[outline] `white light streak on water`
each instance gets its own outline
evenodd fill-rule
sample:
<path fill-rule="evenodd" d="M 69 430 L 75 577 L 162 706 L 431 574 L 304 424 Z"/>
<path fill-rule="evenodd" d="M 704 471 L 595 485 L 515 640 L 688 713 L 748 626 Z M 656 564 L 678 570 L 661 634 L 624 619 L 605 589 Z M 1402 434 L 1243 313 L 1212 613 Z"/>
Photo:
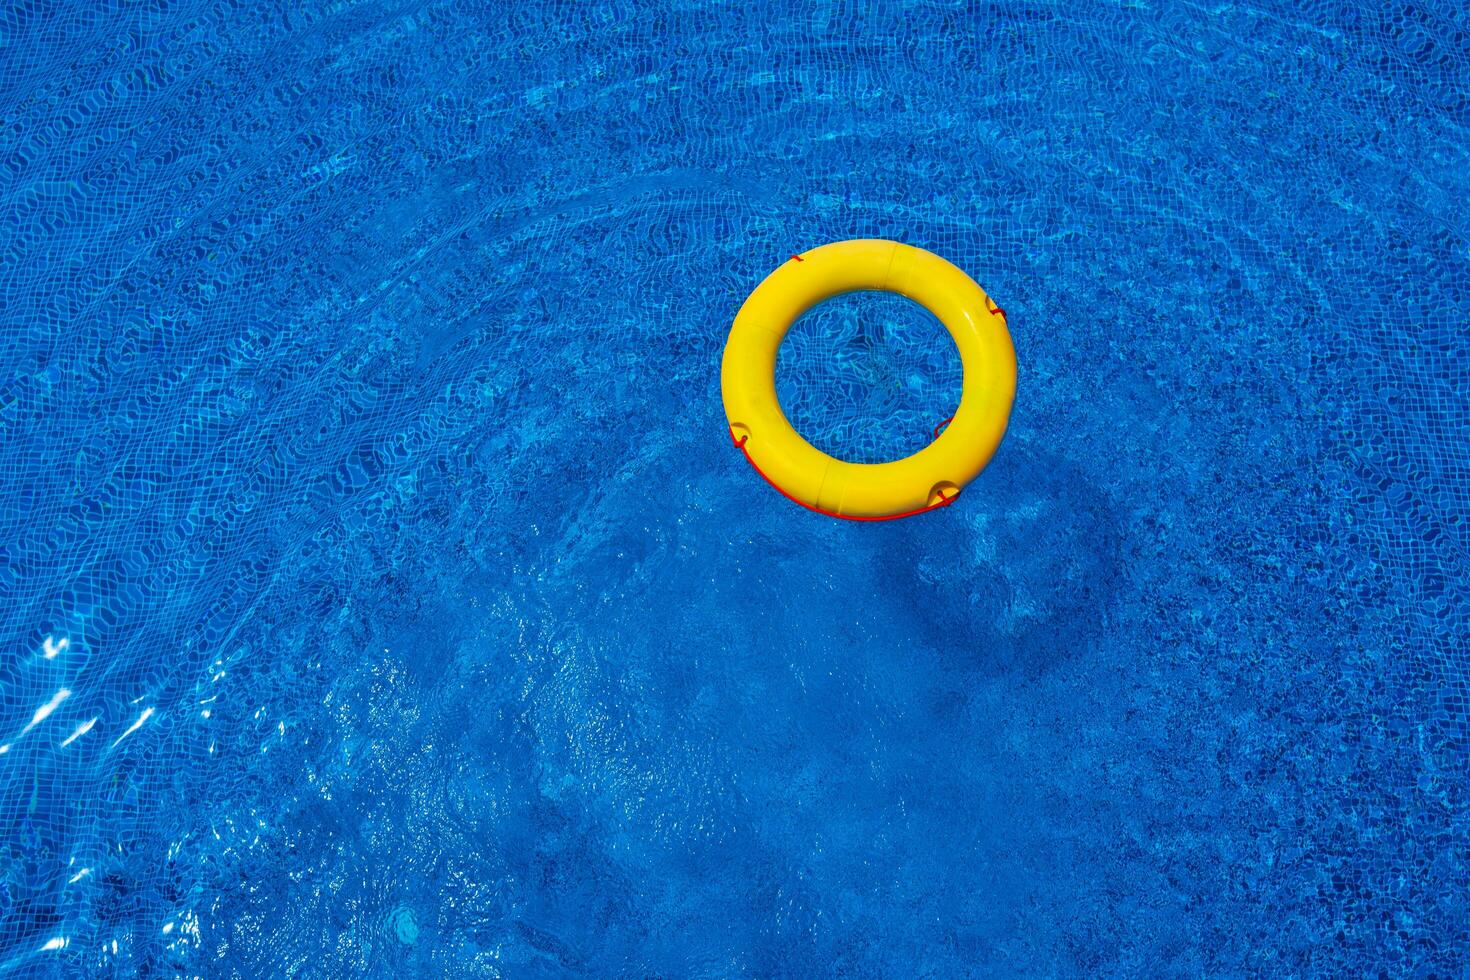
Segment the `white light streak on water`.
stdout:
<path fill-rule="evenodd" d="M 122 741 L 142 726 L 155 711 L 155 707 L 151 706 L 144 710 L 136 721 L 112 744 L 114 748 Z"/>
<path fill-rule="evenodd" d="M 69 737 L 60 743 L 61 747 L 66 747 L 92 729 L 98 721 L 98 717 L 94 717 L 78 726 Z"/>
<path fill-rule="evenodd" d="M 30 723 L 23 729 L 22 734 L 28 732 L 52 713 L 71 693 L 68 689 L 61 688 L 49 702 L 38 709 Z"/>

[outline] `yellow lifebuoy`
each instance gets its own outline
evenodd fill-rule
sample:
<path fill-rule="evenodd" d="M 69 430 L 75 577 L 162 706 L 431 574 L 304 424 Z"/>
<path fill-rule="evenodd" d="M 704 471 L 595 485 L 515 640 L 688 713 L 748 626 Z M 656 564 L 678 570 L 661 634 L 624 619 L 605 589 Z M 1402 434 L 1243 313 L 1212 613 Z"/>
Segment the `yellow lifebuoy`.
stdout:
<path fill-rule="evenodd" d="M 1003 313 L 978 285 L 956 266 L 925 250 L 892 241 L 865 239 L 831 243 L 793 257 L 772 273 L 751 293 L 734 320 L 722 362 L 722 393 L 732 437 L 758 472 L 789 498 L 813 510 L 848 519 L 873 520 L 907 516 L 949 504 L 994 456 L 1006 428 L 1016 388 L 1016 357 Z M 926 448 L 901 460 L 877 464 L 854 464 L 835 459 L 812 446 L 793 429 L 780 408 L 775 389 L 776 352 L 790 327 L 809 308 L 834 296 L 858 290 L 890 291 L 907 297 L 929 309 L 951 333 L 963 362 L 963 390 L 960 404 L 947 429 Z"/>

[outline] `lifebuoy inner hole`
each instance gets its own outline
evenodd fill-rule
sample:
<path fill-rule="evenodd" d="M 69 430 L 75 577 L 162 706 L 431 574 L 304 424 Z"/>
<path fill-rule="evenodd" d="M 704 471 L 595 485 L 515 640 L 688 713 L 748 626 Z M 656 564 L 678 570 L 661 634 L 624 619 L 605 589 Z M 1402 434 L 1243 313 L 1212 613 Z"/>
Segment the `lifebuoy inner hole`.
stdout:
<path fill-rule="evenodd" d="M 962 361 L 949 331 L 925 307 L 895 293 L 862 291 L 836 296 L 808 310 L 787 333 L 777 356 L 776 389 L 781 409 L 794 428 L 816 448 L 836 458 L 855 463 L 878 463 L 904 458 L 930 444 L 936 424 L 956 413 L 963 387 Z"/>

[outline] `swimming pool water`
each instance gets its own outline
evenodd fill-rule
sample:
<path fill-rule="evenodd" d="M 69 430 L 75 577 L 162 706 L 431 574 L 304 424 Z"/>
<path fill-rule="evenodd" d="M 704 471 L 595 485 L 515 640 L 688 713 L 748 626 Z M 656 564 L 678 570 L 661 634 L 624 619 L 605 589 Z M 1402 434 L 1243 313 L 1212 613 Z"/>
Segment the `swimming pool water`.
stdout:
<path fill-rule="evenodd" d="M 1470 98 L 1470 24 L 1457 4 L 473 3 L 180 3 L 20 3 L 0 12 L 0 971 L 27 976 L 1460 976 L 1470 969 L 1470 560 Z M 1006 308 L 1021 367 L 1012 427 L 994 462 L 952 508 L 908 521 L 862 526 L 821 518 L 780 499 L 729 446 L 717 383 L 724 334 L 746 293 L 793 251 L 859 235 L 900 239 L 950 258 Z M 850 296 L 802 322 L 781 358 L 781 398 L 810 439 L 855 457 L 884 459 L 920 446 L 957 397 L 952 347 L 902 301 Z"/>

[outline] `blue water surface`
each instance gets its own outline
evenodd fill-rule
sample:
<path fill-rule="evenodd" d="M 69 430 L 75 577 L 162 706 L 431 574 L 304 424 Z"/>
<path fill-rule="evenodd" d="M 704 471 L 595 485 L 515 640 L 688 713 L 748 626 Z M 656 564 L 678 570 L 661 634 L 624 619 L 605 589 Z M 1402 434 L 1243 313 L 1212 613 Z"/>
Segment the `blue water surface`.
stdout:
<path fill-rule="evenodd" d="M 1459 3 L 906 3 L 24 2 L 0 11 L 0 971 L 18 976 L 455 977 L 1465 976 L 1470 969 L 1470 21 Z M 850 525 L 801 510 L 765 485 L 730 444 L 718 391 L 720 354 L 735 310 L 790 253 L 851 236 L 893 238 L 935 251 L 967 270 L 1006 309 L 1021 368 L 1017 405 L 1001 452 L 952 508 L 892 524 Z M 926 314 L 896 300 L 854 295 L 816 311 L 794 330 L 778 366 L 782 404 L 812 442 L 852 459 L 890 459 L 922 447 L 959 397 L 954 346 Z"/>

